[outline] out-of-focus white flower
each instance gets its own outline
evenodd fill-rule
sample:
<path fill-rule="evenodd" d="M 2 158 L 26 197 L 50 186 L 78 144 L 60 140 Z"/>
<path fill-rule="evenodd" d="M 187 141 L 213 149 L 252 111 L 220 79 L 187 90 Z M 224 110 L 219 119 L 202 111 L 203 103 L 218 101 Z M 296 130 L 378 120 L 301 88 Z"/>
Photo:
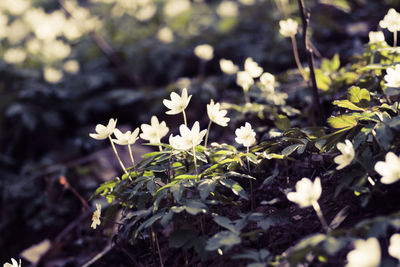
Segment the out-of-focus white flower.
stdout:
<path fill-rule="evenodd" d="M 101 124 L 97 124 L 95 129 L 96 133 L 90 133 L 89 136 L 97 140 L 103 140 L 109 137 L 113 133 L 116 126 L 117 120 L 111 119 L 110 119 L 107 126 L 105 126 Z"/>
<path fill-rule="evenodd" d="M 222 1 L 218 6 L 216 12 L 217 10 L 217 14 L 222 17 L 236 17 L 238 14 L 238 5 L 236 2 L 230 1 Z"/>
<path fill-rule="evenodd" d="M 241 4 L 249 6 L 254 4 L 255 2 L 255 0 L 239 0 L 239 1 Z"/>
<path fill-rule="evenodd" d="M 381 257 L 381 251 L 379 243 L 377 239 L 373 237 L 366 240 L 359 239 L 354 242 L 354 250 L 350 251 L 347 255 L 347 262 L 346 267 L 376 267 L 379 265 Z"/>
<path fill-rule="evenodd" d="M 215 105 L 213 100 L 211 100 L 210 104 L 207 104 L 207 113 L 210 120 L 215 123 L 221 126 L 225 127 L 227 126 L 229 121 L 230 121 L 230 118 L 225 117 L 227 113 L 227 110 L 220 110 L 220 103 L 215 103 Z"/>
<path fill-rule="evenodd" d="M 165 99 L 164 98 L 163 103 L 167 108 L 171 109 L 165 113 L 167 114 L 172 115 L 178 114 L 184 111 L 188 105 L 192 96 L 191 94 L 189 97 L 186 88 L 183 88 L 181 96 L 174 92 L 173 91 L 170 95 L 171 100 Z"/>
<path fill-rule="evenodd" d="M 370 31 L 369 34 L 369 44 L 372 44 L 385 42 L 385 37 L 383 32 L 381 31 Z"/>
<path fill-rule="evenodd" d="M 200 131 L 199 121 L 197 121 L 193 124 L 192 129 L 189 129 L 186 125 L 182 124 L 179 128 L 180 132 L 180 137 L 179 135 L 175 136 L 171 135 L 169 139 L 170 144 L 174 149 L 185 150 L 193 149 L 194 147 L 198 145 L 202 142 L 203 138 L 207 132 L 207 130 L 204 130 Z"/>
<path fill-rule="evenodd" d="M 383 20 L 381 20 L 379 24 L 381 28 L 386 28 L 391 32 L 399 31 L 400 29 L 400 15 L 395 9 L 391 8 L 385 16 Z"/>
<path fill-rule="evenodd" d="M 237 85 L 241 86 L 246 93 L 249 89 L 254 83 L 254 81 L 252 77 L 248 72 L 244 71 L 239 71 L 237 74 L 236 81 Z"/>
<path fill-rule="evenodd" d="M 334 161 L 336 164 L 340 164 L 335 168 L 338 170 L 342 169 L 350 164 L 354 158 L 355 154 L 354 148 L 352 143 L 348 140 L 346 138 L 345 143 L 341 143 L 341 142 L 337 144 L 337 149 L 343 154 L 338 156 L 337 155 L 334 159 Z"/>
<path fill-rule="evenodd" d="M 162 121 L 160 124 L 158 119 L 156 116 L 152 116 L 151 119 L 151 125 L 147 124 L 143 124 L 140 126 L 142 131 L 141 135 L 140 133 L 140 138 L 141 138 L 148 141 L 153 144 L 157 144 L 161 143 L 161 139 L 168 133 L 169 129 L 166 125 L 166 121 Z"/>
<path fill-rule="evenodd" d="M 252 58 L 248 58 L 245 60 L 244 67 L 246 72 L 250 74 L 253 78 L 256 78 L 260 76 L 263 72 L 263 68 L 259 66 L 257 62 L 255 62 Z"/>
<path fill-rule="evenodd" d="M 47 82 L 52 83 L 57 83 L 61 81 L 63 77 L 63 73 L 61 71 L 51 67 L 45 67 L 44 70 L 44 77 Z"/>
<path fill-rule="evenodd" d="M 221 70 L 225 73 L 231 75 L 237 73 L 239 69 L 240 68 L 236 65 L 230 60 L 225 59 L 221 59 L 219 62 Z"/>
<path fill-rule="evenodd" d="M 172 30 L 168 27 L 163 27 L 160 29 L 159 30 L 157 34 L 157 37 L 160 41 L 165 43 L 169 43 L 173 42 L 174 38 L 174 36 Z"/>
<path fill-rule="evenodd" d="M 396 64 L 394 68 L 390 67 L 386 69 L 387 74 L 384 77 L 385 82 L 385 86 L 390 87 L 400 88 L 400 64 Z"/>
<path fill-rule="evenodd" d="M 191 4 L 189 0 L 170 0 L 169 2 L 168 0 L 164 6 L 163 11 L 166 16 L 172 18 L 177 16 L 185 12 L 190 10 L 191 6 Z"/>
<path fill-rule="evenodd" d="M 4 60 L 8 63 L 13 64 L 17 64 L 21 63 L 25 60 L 27 56 L 26 52 L 22 49 L 18 48 L 9 48 L 4 54 Z"/>
<path fill-rule="evenodd" d="M 28 0 L 2 0 L 0 3 L 0 10 L 8 11 L 11 14 L 17 16 L 22 14 L 31 6 L 31 2 Z"/>
<path fill-rule="evenodd" d="M 400 234 L 398 233 L 394 234 L 393 234 L 390 239 L 390 244 L 388 250 L 389 254 L 393 257 L 400 261 Z"/>
<path fill-rule="evenodd" d="M 257 142 L 255 138 L 256 134 L 252 127 L 250 123 L 246 122 L 245 125 L 246 126 L 242 126 L 234 131 L 236 136 L 235 141 L 240 144 L 241 144 L 246 147 L 249 147 Z"/>
<path fill-rule="evenodd" d="M 3 267 L 21 267 L 21 260 L 20 258 L 19 263 L 13 258 L 11 258 L 11 263 L 7 263 L 7 262 L 3 264 Z"/>
<path fill-rule="evenodd" d="M 287 194 L 287 198 L 291 201 L 296 203 L 302 208 L 315 205 L 320 197 L 322 191 L 320 179 L 318 176 L 313 182 L 309 179 L 304 177 L 299 181 L 296 184 L 296 192 L 291 192 Z"/>
<path fill-rule="evenodd" d="M 378 161 L 375 165 L 374 170 L 382 176 L 381 181 L 382 183 L 387 184 L 391 184 L 397 182 L 400 178 L 400 157 L 396 156 L 393 152 L 388 152 L 385 157 L 385 161 Z"/>
<path fill-rule="evenodd" d="M 92 217 L 92 221 L 91 228 L 96 229 L 97 225 L 100 225 L 101 223 L 100 219 L 101 213 L 101 205 L 98 203 L 96 203 L 96 209 L 93 213 Z"/>
<path fill-rule="evenodd" d="M 63 65 L 64 72 L 65 71 L 69 73 L 74 74 L 78 73 L 80 68 L 79 64 L 77 60 L 67 60 Z"/>
<path fill-rule="evenodd" d="M 133 132 L 129 131 L 127 131 L 124 133 L 122 133 L 118 128 L 114 129 L 114 134 L 117 139 L 113 139 L 113 142 L 120 145 L 131 145 L 135 143 L 138 138 L 139 130 L 139 128 L 136 128 Z"/>
<path fill-rule="evenodd" d="M 280 34 L 286 37 L 290 37 L 296 35 L 298 29 L 298 25 L 297 21 L 294 21 L 294 20 L 290 18 L 286 20 L 282 20 L 279 22 L 280 28 Z"/>
<path fill-rule="evenodd" d="M 275 76 L 270 73 L 266 72 L 260 76 L 261 88 L 264 91 L 268 92 L 272 92 L 274 91 L 275 77 Z"/>
<path fill-rule="evenodd" d="M 208 61 L 212 59 L 213 57 L 213 48 L 211 45 L 207 44 L 201 44 L 203 45 L 199 45 L 194 48 L 194 52 L 196 56 L 203 60 Z"/>
<path fill-rule="evenodd" d="M 46 59 L 46 60 L 50 61 L 61 60 L 69 56 L 70 55 L 72 50 L 70 46 L 61 41 L 57 40 L 50 40 L 52 41 L 47 41 L 43 43 L 43 47 L 41 52 Z"/>

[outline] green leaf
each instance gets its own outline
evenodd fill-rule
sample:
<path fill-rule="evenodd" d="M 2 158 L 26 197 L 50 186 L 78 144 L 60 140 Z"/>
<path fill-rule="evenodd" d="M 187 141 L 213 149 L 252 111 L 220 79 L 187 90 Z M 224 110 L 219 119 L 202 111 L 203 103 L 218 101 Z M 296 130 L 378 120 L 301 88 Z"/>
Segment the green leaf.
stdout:
<path fill-rule="evenodd" d="M 285 130 L 289 129 L 291 125 L 290 121 L 287 116 L 280 114 L 279 114 L 275 116 L 274 123 L 277 128 L 281 130 Z"/>
<path fill-rule="evenodd" d="M 204 200 L 209 196 L 210 192 L 213 192 L 215 189 L 216 181 L 212 179 L 205 179 L 201 181 L 198 187 L 198 188 L 200 195 L 201 199 Z"/>
<path fill-rule="evenodd" d="M 185 210 L 188 213 L 192 215 L 196 215 L 199 213 L 204 213 L 208 212 L 208 207 L 203 203 L 197 200 L 187 200 L 185 204 L 181 206 L 175 206 L 171 207 L 171 210 L 175 213 L 180 213 Z"/>
<path fill-rule="evenodd" d="M 351 102 L 360 107 L 364 108 L 368 108 L 370 105 L 370 94 L 368 90 L 364 89 L 360 89 L 360 88 L 356 86 L 353 86 L 349 88 L 348 94 L 348 98 Z"/>
<path fill-rule="evenodd" d="M 181 197 L 184 190 L 184 187 L 180 184 L 173 184 L 170 188 L 169 190 L 171 191 L 174 197 L 177 202 L 180 202 Z"/>
<path fill-rule="evenodd" d="M 300 143 L 296 144 L 294 144 L 289 146 L 285 148 L 281 151 L 281 154 L 286 156 L 286 157 L 293 153 L 295 151 L 300 147 L 304 147 L 304 144 Z"/>
<path fill-rule="evenodd" d="M 316 78 L 317 82 L 318 88 L 323 91 L 327 91 L 329 90 L 332 83 L 332 82 L 331 78 L 327 75 L 320 69 L 315 69 Z"/>
<path fill-rule="evenodd" d="M 380 144 L 382 145 L 385 150 L 389 150 L 393 136 L 392 131 L 388 125 L 381 123 L 377 123 L 375 127 L 376 137 Z"/>
<path fill-rule="evenodd" d="M 222 231 L 214 235 L 207 241 L 206 248 L 207 251 L 212 251 L 217 250 L 221 248 L 225 248 L 228 250 L 233 246 L 241 243 L 241 239 L 238 233 L 236 233 L 229 231 Z"/>
<path fill-rule="evenodd" d="M 214 216 L 213 220 L 218 224 L 223 227 L 231 231 L 232 232 L 237 232 L 235 227 L 232 221 L 229 219 L 225 217 L 217 215 L 218 216 Z"/>
<path fill-rule="evenodd" d="M 366 109 L 356 106 L 355 104 L 348 100 L 335 100 L 337 101 L 333 101 L 333 104 L 337 106 L 349 109 L 355 111 L 363 111 Z"/>
<path fill-rule="evenodd" d="M 340 115 L 336 117 L 331 117 L 327 120 L 331 127 L 336 128 L 343 128 L 354 127 L 357 125 L 357 121 L 354 115 Z"/>
<path fill-rule="evenodd" d="M 239 196 L 247 200 L 248 200 L 248 197 L 246 193 L 242 187 L 235 181 L 230 179 L 222 179 L 218 181 L 224 186 L 230 189 L 231 189 L 234 194 Z"/>

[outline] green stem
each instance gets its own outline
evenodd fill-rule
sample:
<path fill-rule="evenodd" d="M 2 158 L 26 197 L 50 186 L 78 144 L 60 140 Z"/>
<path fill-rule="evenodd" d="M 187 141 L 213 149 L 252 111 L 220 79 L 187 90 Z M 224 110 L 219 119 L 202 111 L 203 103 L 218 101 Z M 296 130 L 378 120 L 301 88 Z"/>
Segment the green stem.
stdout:
<path fill-rule="evenodd" d="M 251 209 L 253 212 L 254 208 L 254 200 L 253 187 L 253 183 L 251 182 L 253 182 L 250 178 L 249 183 L 250 183 L 250 187 L 251 203 Z M 248 156 L 246 155 L 248 171 L 249 175 L 251 174 L 250 168 L 250 164 Z M 249 154 L 249 147 L 247 147 L 247 154 Z"/>
<path fill-rule="evenodd" d="M 128 148 L 132 164 L 133 167 L 135 172 L 136 172 L 136 168 L 134 160 L 132 151 L 131 146 L 132 145 L 128 144 Z"/>
<path fill-rule="evenodd" d="M 193 146 L 193 155 L 195 168 L 196 176 L 197 176 L 196 181 L 198 180 L 198 175 L 197 162 L 196 157 L 195 146 Z"/>
<path fill-rule="evenodd" d="M 120 165 L 125 173 L 128 177 L 130 179 L 131 179 L 129 174 L 126 169 L 123 163 L 120 158 L 115 146 L 111 138 L 111 136 L 108 136 L 108 137 L 110 141 L 114 152 L 120 164 Z"/>
<path fill-rule="evenodd" d="M 330 229 L 324 217 L 319 205 L 317 201 L 314 201 L 312 204 L 313 207 L 316 212 L 319 219 L 324 229 L 327 233 L 331 230 Z"/>
<path fill-rule="evenodd" d="M 297 45 L 296 39 L 294 35 L 291 35 L 291 39 L 293 51 L 296 64 L 302 76 L 305 81 L 308 81 L 308 78 L 304 70 L 304 69 L 301 64 L 299 57 Z"/>
<path fill-rule="evenodd" d="M 397 46 L 397 31 L 394 31 L 393 35 L 394 33 L 394 45 L 393 45 L 395 49 Z"/>
<path fill-rule="evenodd" d="M 185 110 L 182 111 L 184 120 L 184 123 L 187 127 L 187 121 L 186 117 Z"/>
<path fill-rule="evenodd" d="M 212 123 L 211 119 L 208 125 L 207 130 L 207 131 L 205 139 L 204 150 L 206 150 L 207 146 L 208 138 L 210 130 L 210 128 Z"/>

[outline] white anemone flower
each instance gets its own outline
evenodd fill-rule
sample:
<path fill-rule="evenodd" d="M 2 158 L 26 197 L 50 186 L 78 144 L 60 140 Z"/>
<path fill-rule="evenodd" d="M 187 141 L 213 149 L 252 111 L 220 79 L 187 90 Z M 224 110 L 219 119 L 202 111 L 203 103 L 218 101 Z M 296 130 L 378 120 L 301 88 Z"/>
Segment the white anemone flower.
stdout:
<path fill-rule="evenodd" d="M 245 125 L 246 126 L 241 126 L 241 127 L 235 130 L 236 137 L 235 140 L 237 143 L 241 144 L 246 147 L 249 147 L 257 142 L 255 138 L 256 134 L 252 127 L 250 123 L 246 122 Z"/>
<path fill-rule="evenodd" d="M 391 32 L 395 32 L 400 30 L 400 13 L 398 13 L 395 9 L 391 8 L 385 16 L 384 19 L 379 22 L 380 27 L 385 28 L 386 28 Z"/>
<path fill-rule="evenodd" d="M 348 140 L 346 138 L 345 143 L 341 143 L 341 142 L 337 144 L 337 149 L 343 154 L 338 156 L 337 155 L 334 159 L 334 162 L 339 165 L 335 168 L 338 170 L 342 169 L 347 166 L 353 161 L 355 154 L 354 148 L 352 143 Z"/>
<path fill-rule="evenodd" d="M 221 70 L 225 73 L 229 75 L 231 75 L 237 73 L 239 69 L 240 68 L 236 65 L 230 60 L 225 59 L 221 59 L 219 62 Z"/>
<path fill-rule="evenodd" d="M 398 233 L 394 234 L 393 234 L 390 239 L 390 244 L 388 250 L 389 254 L 393 257 L 400 261 L 400 234 Z"/>
<path fill-rule="evenodd" d="M 207 44 L 203 44 L 195 47 L 194 52 L 196 56 L 203 60 L 208 61 L 212 59 L 213 57 L 213 48 L 211 45 Z"/>
<path fill-rule="evenodd" d="M 170 143 L 170 144 L 174 149 L 185 150 L 193 149 L 193 148 L 201 143 L 207 131 L 208 130 L 204 130 L 200 131 L 199 121 L 197 121 L 193 124 L 192 129 L 189 129 L 186 125 L 182 124 L 179 128 L 180 132 L 180 135 L 175 136 L 171 135 L 169 139 Z"/>
<path fill-rule="evenodd" d="M 160 123 L 157 117 L 152 115 L 151 120 L 151 124 L 143 124 L 140 126 L 142 131 L 141 135 L 140 133 L 140 138 L 141 138 L 148 141 L 153 144 L 159 144 L 161 143 L 161 139 L 169 132 L 169 128 L 166 126 L 166 122 L 164 120 Z"/>
<path fill-rule="evenodd" d="M 383 32 L 381 31 L 370 31 L 369 34 L 369 44 L 372 44 L 385 42 L 385 37 Z"/>
<path fill-rule="evenodd" d="M 396 64 L 394 68 L 390 67 L 386 69 L 387 74 L 384 77 L 385 82 L 385 86 L 390 87 L 399 88 L 400 86 L 400 64 Z"/>
<path fill-rule="evenodd" d="M 239 71 L 237 74 L 237 76 L 236 81 L 237 85 L 241 86 L 244 91 L 247 92 L 252 85 L 254 84 L 254 80 L 250 74 L 248 72 L 244 71 Z"/>
<path fill-rule="evenodd" d="M 13 258 L 11 258 L 11 263 L 7 263 L 7 262 L 3 264 L 3 267 L 21 267 L 21 259 L 19 259 L 19 263 Z"/>
<path fill-rule="evenodd" d="M 296 35 L 298 28 L 298 23 L 292 19 L 290 18 L 286 20 L 282 20 L 279 22 L 280 28 L 280 34 L 284 36 L 285 37 L 290 37 Z"/>
<path fill-rule="evenodd" d="M 90 133 L 89 136 L 93 138 L 98 140 L 102 140 L 106 139 L 113 133 L 116 126 L 117 120 L 111 119 L 110 119 L 107 126 L 105 126 L 101 124 L 97 124 L 95 129 L 96 133 Z"/>
<path fill-rule="evenodd" d="M 114 130 L 114 134 L 117 139 L 113 139 L 113 142 L 120 145 L 132 145 L 138 140 L 139 128 L 137 128 L 133 131 L 135 132 L 127 131 L 124 133 L 123 133 L 118 129 L 117 128 Z"/>
<path fill-rule="evenodd" d="M 381 181 L 382 183 L 387 184 L 391 184 L 397 182 L 400 178 L 400 157 L 396 156 L 397 155 L 392 152 L 388 152 L 385 157 L 385 161 L 378 161 L 375 165 L 374 170 L 382 176 Z"/>
<path fill-rule="evenodd" d="M 381 257 L 381 251 L 379 243 L 377 239 L 373 237 L 366 240 L 359 239 L 354 242 L 354 250 L 350 251 L 347 255 L 347 262 L 346 267 L 375 267 L 379 266 Z"/>
<path fill-rule="evenodd" d="M 181 96 L 174 92 L 173 91 L 170 95 L 171 100 L 163 99 L 163 103 L 166 107 L 170 109 L 170 110 L 166 112 L 166 114 L 171 115 L 179 114 L 180 113 L 184 111 L 188 105 L 192 96 L 193 95 L 188 96 L 187 89 L 183 88 Z"/>
<path fill-rule="evenodd" d="M 257 62 L 256 62 L 251 58 L 250 57 L 246 59 L 244 65 L 245 71 L 250 74 L 252 78 L 256 78 L 260 76 L 263 72 L 263 68 L 259 66 Z"/>
<path fill-rule="evenodd" d="M 264 72 L 260 77 L 261 86 L 261 90 L 265 91 L 266 92 L 273 92 L 274 90 L 275 80 L 275 76 L 268 72 Z"/>
<path fill-rule="evenodd" d="M 321 182 L 319 177 L 316 178 L 313 183 L 310 179 L 304 177 L 299 181 L 296 184 L 296 192 L 291 192 L 287 194 L 287 198 L 291 201 L 296 203 L 302 208 L 318 205 L 317 201 L 318 201 L 322 192 Z"/>
<path fill-rule="evenodd" d="M 230 122 L 230 118 L 225 117 L 227 113 L 227 110 L 221 110 L 220 107 L 220 103 L 215 103 L 215 105 L 213 100 L 211 100 L 210 104 L 207 104 L 207 113 L 210 120 L 215 123 L 223 127 L 227 127 L 229 120 Z"/>
<path fill-rule="evenodd" d="M 96 203 L 96 209 L 93 213 L 92 217 L 92 221 L 91 228 L 96 229 L 97 225 L 100 225 L 101 223 L 100 219 L 101 213 L 101 205 L 98 203 Z"/>

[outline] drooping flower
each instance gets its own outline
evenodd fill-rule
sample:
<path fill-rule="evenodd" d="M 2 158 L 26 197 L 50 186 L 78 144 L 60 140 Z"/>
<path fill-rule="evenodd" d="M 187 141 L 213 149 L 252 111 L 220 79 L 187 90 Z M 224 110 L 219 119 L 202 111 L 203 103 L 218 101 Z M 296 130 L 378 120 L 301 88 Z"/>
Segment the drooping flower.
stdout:
<path fill-rule="evenodd" d="M 200 131 L 199 121 L 197 121 L 193 124 L 192 129 L 189 129 L 186 125 L 182 124 L 179 128 L 180 132 L 180 135 L 175 136 L 171 135 L 169 139 L 170 143 L 171 146 L 175 149 L 186 150 L 193 149 L 193 148 L 201 143 L 207 131 L 208 130 L 204 130 Z"/>
<path fill-rule="evenodd" d="M 161 139 L 168 133 L 169 129 L 166 125 L 165 121 L 159 122 L 158 118 L 156 116 L 152 116 L 151 119 L 151 125 L 147 124 L 143 124 L 139 127 L 141 127 L 142 133 L 140 134 L 140 138 L 147 140 L 151 143 L 153 144 L 157 144 L 161 143 Z"/>
<path fill-rule="evenodd" d="M 280 28 L 280 34 L 286 37 L 290 37 L 296 35 L 298 27 L 298 23 L 292 19 L 290 18 L 286 20 L 282 20 L 279 22 Z"/>
<path fill-rule="evenodd" d="M 208 61 L 212 59 L 213 57 L 213 48 L 211 45 L 207 44 L 203 44 L 195 47 L 194 52 L 196 56 L 203 60 Z"/>
<path fill-rule="evenodd" d="M 391 8 L 385 16 L 384 19 L 379 22 L 380 27 L 382 28 L 386 28 L 391 32 L 399 31 L 400 29 L 400 13 L 398 13 L 395 9 Z"/>
<path fill-rule="evenodd" d="M 385 37 L 383 32 L 381 31 L 370 31 L 369 34 L 369 44 L 372 44 L 385 42 Z"/>
<path fill-rule="evenodd" d="M 113 133 L 116 126 L 117 120 L 111 119 L 110 119 L 107 126 L 105 126 L 101 124 L 97 124 L 95 129 L 96 133 L 90 133 L 89 136 L 95 139 L 99 140 L 103 140 L 107 138 Z"/>
<path fill-rule="evenodd" d="M 334 161 L 336 164 L 340 164 L 335 168 L 338 170 L 342 169 L 347 166 L 353 161 L 355 154 L 354 148 L 352 143 L 348 140 L 346 138 L 345 143 L 341 143 L 341 142 L 337 144 L 337 149 L 343 154 L 338 156 L 337 155 L 334 159 Z"/>
<path fill-rule="evenodd" d="M 275 76 L 270 73 L 266 72 L 260 76 L 261 88 L 263 91 L 268 92 L 272 92 L 274 91 L 275 77 Z"/>
<path fill-rule="evenodd" d="M 296 184 L 296 192 L 291 192 L 287 194 L 287 198 L 291 201 L 297 203 L 300 207 L 304 208 L 309 206 L 313 206 L 318 200 L 319 199 L 322 192 L 321 181 L 320 183 L 320 179 L 318 176 L 313 182 L 309 179 L 304 177 L 299 181 Z"/>
<path fill-rule="evenodd" d="M 92 221 L 91 228 L 96 229 L 97 225 L 100 225 L 101 223 L 100 219 L 101 213 L 101 205 L 98 203 L 96 203 L 96 209 L 93 213 L 92 217 Z"/>
<path fill-rule="evenodd" d="M 164 98 L 163 103 L 167 108 L 171 109 L 165 113 L 171 115 L 179 114 L 180 113 L 184 111 L 188 105 L 192 96 L 191 94 L 189 97 L 186 88 L 183 88 L 181 97 L 176 92 L 172 92 L 170 95 L 171 100 L 165 99 Z"/>
<path fill-rule="evenodd" d="M 229 120 L 230 122 L 230 118 L 225 117 L 227 113 L 227 110 L 220 110 L 220 103 L 215 103 L 215 105 L 213 100 L 211 100 L 210 104 L 207 104 L 207 113 L 210 120 L 215 123 L 223 127 L 227 127 Z"/>
<path fill-rule="evenodd" d="M 400 88 L 400 64 L 396 64 L 394 68 L 390 67 L 386 69 L 387 74 L 384 77 L 385 82 L 385 86 L 390 87 Z"/>
<path fill-rule="evenodd" d="M 393 234 L 390 239 L 390 244 L 388 250 L 389 254 L 393 257 L 400 261 L 400 234 L 398 233 L 394 234 Z"/>
<path fill-rule="evenodd" d="M 263 72 L 263 68 L 259 66 L 257 62 L 255 62 L 252 58 L 248 58 L 245 60 L 244 67 L 245 71 L 253 78 L 256 78 L 260 76 Z"/>
<path fill-rule="evenodd" d="M 381 251 L 379 243 L 377 239 L 373 237 L 366 240 L 359 239 L 354 242 L 354 249 L 347 254 L 347 262 L 346 267 L 377 267 L 380 263 L 381 255 Z"/>
<path fill-rule="evenodd" d="M 375 171 L 381 175 L 382 176 L 381 181 L 382 183 L 387 184 L 391 184 L 397 182 L 400 178 L 400 157 L 396 156 L 397 155 L 392 152 L 388 152 L 385 157 L 385 161 L 378 161 L 375 165 Z"/>
<path fill-rule="evenodd" d="M 241 144 L 246 147 L 250 147 L 251 145 L 255 144 L 256 140 L 255 138 L 256 134 L 252 128 L 251 124 L 247 122 L 246 121 L 245 126 L 241 126 L 241 127 L 235 130 L 236 137 L 235 140 L 237 143 Z"/>
<path fill-rule="evenodd" d="M 21 260 L 20 258 L 19 263 L 13 258 L 11 258 L 11 262 L 13 263 L 7 263 L 7 262 L 3 264 L 3 267 L 21 267 Z"/>
<path fill-rule="evenodd" d="M 137 138 L 138 140 L 139 128 L 137 128 L 133 131 L 135 132 L 127 131 L 124 133 L 123 133 L 118 129 L 117 128 L 114 130 L 114 134 L 117 139 L 113 139 L 113 142 L 120 145 L 132 145 L 136 142 Z"/>
<path fill-rule="evenodd" d="M 222 58 L 219 62 L 221 70 L 225 73 L 231 75 L 237 73 L 239 68 L 238 67 L 238 66 L 234 64 L 231 60 L 223 59 Z"/>
<path fill-rule="evenodd" d="M 246 93 L 249 89 L 254 83 L 254 81 L 252 77 L 248 72 L 244 71 L 239 71 L 237 74 L 237 76 L 236 81 L 237 85 L 241 86 Z"/>

